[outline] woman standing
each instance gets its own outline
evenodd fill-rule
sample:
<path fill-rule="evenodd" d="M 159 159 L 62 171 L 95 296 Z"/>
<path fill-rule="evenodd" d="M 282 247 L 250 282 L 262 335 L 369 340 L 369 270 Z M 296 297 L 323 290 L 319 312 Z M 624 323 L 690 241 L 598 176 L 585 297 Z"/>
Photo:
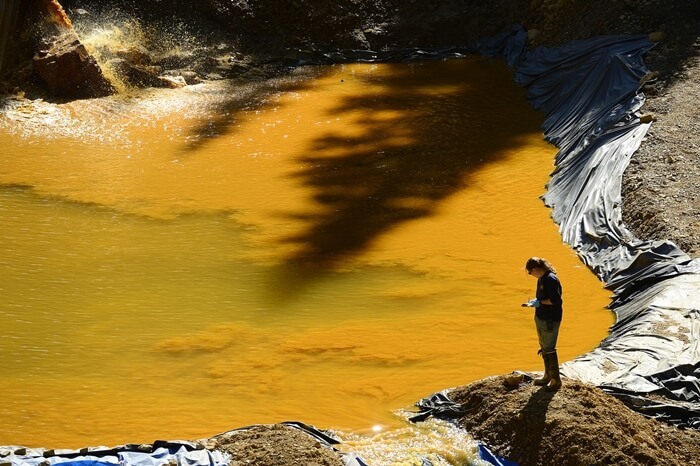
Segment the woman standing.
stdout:
<path fill-rule="evenodd" d="M 562 286 L 552 265 L 544 258 L 532 257 L 527 260 L 525 267 L 529 275 L 537 278 L 536 298 L 522 305 L 535 308 L 535 322 L 540 348 L 538 352 L 543 358 L 545 370 L 543 377 L 534 381 L 535 385 L 545 386 L 547 390 L 554 391 L 559 389 L 562 384 L 559 374 L 559 366 L 556 348 L 558 334 L 563 312 L 562 302 Z"/>

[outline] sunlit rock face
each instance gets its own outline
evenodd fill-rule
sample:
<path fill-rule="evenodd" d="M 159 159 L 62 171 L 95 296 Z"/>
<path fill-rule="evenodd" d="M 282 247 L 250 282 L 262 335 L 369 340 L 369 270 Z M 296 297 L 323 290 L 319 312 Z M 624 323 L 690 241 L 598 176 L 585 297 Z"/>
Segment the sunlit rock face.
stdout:
<path fill-rule="evenodd" d="M 56 38 L 45 47 L 38 51 L 33 60 L 33 66 L 36 73 L 48 87 L 51 93 L 56 95 L 82 98 L 106 96 L 115 92 L 114 88 L 103 74 L 97 62 L 88 52 L 77 36 L 71 32 L 66 32 Z"/>

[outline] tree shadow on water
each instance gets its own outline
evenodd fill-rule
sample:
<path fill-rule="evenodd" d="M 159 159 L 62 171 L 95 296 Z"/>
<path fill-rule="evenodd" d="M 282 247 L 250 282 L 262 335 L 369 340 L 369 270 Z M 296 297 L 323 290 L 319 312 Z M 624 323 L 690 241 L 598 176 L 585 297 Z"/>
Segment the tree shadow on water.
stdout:
<path fill-rule="evenodd" d="M 299 160 L 304 168 L 294 175 L 304 184 L 315 189 L 314 199 L 319 208 L 317 214 L 289 216 L 303 221 L 307 225 L 301 232 L 284 240 L 297 246 L 295 253 L 289 257 L 276 284 L 280 297 L 291 297 L 310 282 L 371 247 L 375 240 L 405 222 L 433 215 L 441 202 L 469 185 L 471 177 L 487 165 L 503 160 L 507 149 L 518 146 L 524 135 L 539 132 L 540 120 L 526 102 L 524 91 L 516 86 L 503 65 L 476 58 L 469 64 L 459 60 L 437 63 L 382 65 L 390 68 L 388 72 L 367 76 L 368 93 L 349 95 L 331 113 L 331 117 L 356 118 L 356 136 L 328 133 L 317 138 L 310 153 Z"/>

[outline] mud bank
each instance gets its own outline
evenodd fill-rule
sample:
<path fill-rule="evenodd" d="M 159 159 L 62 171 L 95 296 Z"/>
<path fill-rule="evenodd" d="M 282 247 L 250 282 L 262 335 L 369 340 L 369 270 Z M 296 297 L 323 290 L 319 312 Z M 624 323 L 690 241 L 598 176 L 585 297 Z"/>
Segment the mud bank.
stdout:
<path fill-rule="evenodd" d="M 506 376 L 496 376 L 454 390 L 450 395 L 466 413 L 457 420 L 460 425 L 490 446 L 498 454 L 522 465 L 696 465 L 700 454 L 700 432 L 692 430 L 680 430 L 632 412 L 617 399 L 589 385 L 565 378 L 563 388 L 554 394 L 525 381 L 512 388 L 505 383 Z"/>

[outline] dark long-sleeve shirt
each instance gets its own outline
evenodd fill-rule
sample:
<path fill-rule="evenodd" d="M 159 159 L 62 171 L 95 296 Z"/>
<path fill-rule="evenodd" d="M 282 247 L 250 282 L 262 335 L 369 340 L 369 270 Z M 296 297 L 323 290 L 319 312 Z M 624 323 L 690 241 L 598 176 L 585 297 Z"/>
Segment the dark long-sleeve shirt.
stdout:
<path fill-rule="evenodd" d="M 536 310 L 536 315 L 539 319 L 560 322 L 562 319 L 563 310 L 562 287 L 558 278 L 553 272 L 548 272 L 538 279 L 536 297 L 541 301 L 549 299 L 552 303 L 551 305 L 547 304 L 541 304 Z"/>

